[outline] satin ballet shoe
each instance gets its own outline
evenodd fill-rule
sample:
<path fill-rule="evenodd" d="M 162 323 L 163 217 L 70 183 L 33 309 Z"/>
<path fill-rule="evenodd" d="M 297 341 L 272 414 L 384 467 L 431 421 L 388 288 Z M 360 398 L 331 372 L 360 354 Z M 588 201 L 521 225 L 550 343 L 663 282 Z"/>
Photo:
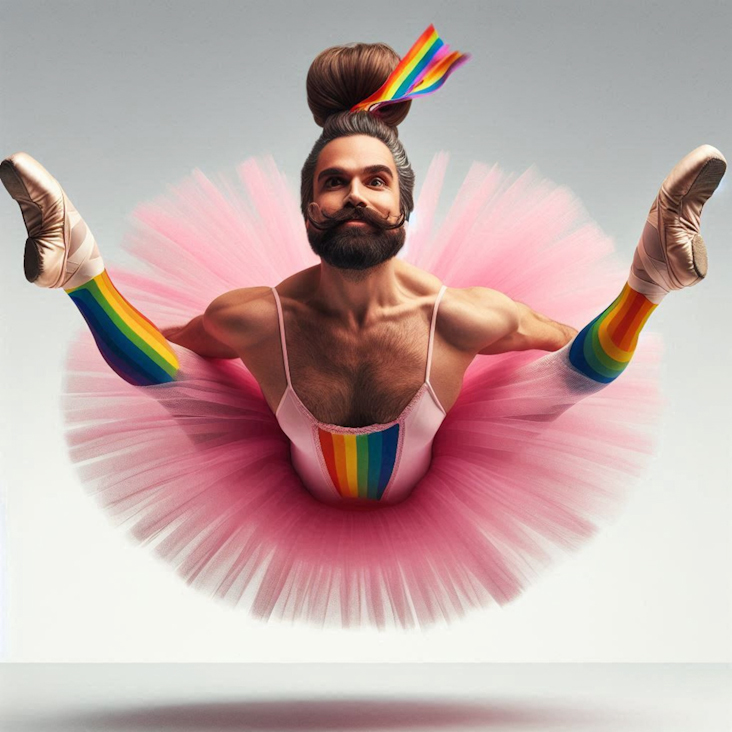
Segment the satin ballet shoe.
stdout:
<path fill-rule="evenodd" d="M 19 204 L 28 234 L 24 256 L 24 272 L 27 280 L 41 287 L 70 289 L 86 283 L 104 270 L 104 265 L 93 235 L 59 184 L 39 162 L 24 152 L 19 152 L 2 161 L 0 165 L 0 179 L 14 200 Z"/>
<path fill-rule="evenodd" d="M 697 284 L 706 276 L 708 266 L 706 245 L 699 232 L 701 210 L 716 189 L 726 170 L 726 160 L 720 151 L 709 145 L 702 145 L 688 154 L 676 165 L 665 179 L 649 213 L 643 232 L 635 253 L 628 282 L 630 286 L 657 304 L 668 292 Z"/>

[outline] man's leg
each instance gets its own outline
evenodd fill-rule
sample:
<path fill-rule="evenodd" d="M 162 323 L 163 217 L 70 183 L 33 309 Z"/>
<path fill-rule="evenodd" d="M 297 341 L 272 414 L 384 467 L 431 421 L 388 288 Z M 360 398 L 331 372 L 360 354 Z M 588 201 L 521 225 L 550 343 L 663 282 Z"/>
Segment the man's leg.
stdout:
<path fill-rule="evenodd" d="M 651 209 L 635 253 L 628 280 L 621 292 L 611 305 L 582 329 L 568 346 L 541 358 L 524 369 L 527 380 L 540 375 L 543 381 L 542 391 L 556 400 L 556 405 L 543 414 L 533 414 L 525 418 L 550 420 L 558 416 L 583 397 L 598 391 L 618 377 L 628 365 L 635 350 L 640 332 L 650 316 L 668 292 L 697 284 L 707 275 L 707 257 L 705 244 L 699 232 L 702 207 L 717 187 L 726 169 L 726 161 L 720 152 L 711 146 L 705 145 L 693 151 L 678 163 L 664 181 Z"/>
<path fill-rule="evenodd" d="M 712 146 L 702 146 L 682 159 L 664 181 L 651 209 L 633 259 L 628 281 L 619 297 L 607 309 L 580 332 L 570 346 L 569 361 L 577 370 L 598 383 L 610 383 L 624 370 L 634 352 L 640 331 L 652 312 L 669 291 L 694 285 L 703 279 L 707 272 L 707 256 L 705 244 L 699 232 L 702 207 L 717 187 L 726 169 L 724 157 Z"/>
<path fill-rule="evenodd" d="M 621 293 L 609 307 L 580 331 L 571 343 L 567 355 L 568 360 L 575 369 L 588 378 L 602 385 L 610 383 L 621 374 L 631 360 L 637 344 L 640 332 L 653 311 L 658 306 L 646 297 L 632 289 L 627 282 Z"/>
<path fill-rule="evenodd" d="M 24 153 L 17 153 L 0 163 L 0 178 L 10 194 L 20 206 L 28 233 L 24 261 L 26 278 L 40 287 L 63 288 L 81 312 L 89 327 L 102 356 L 116 373 L 132 385 L 145 386 L 177 380 L 179 365 L 177 357 L 160 331 L 119 293 L 106 271 L 94 237 L 56 180 L 36 160 Z"/>
<path fill-rule="evenodd" d="M 114 371 L 131 384 L 142 386 L 164 383 L 176 380 L 179 368 L 178 359 L 165 338 L 154 324 L 128 303 L 115 287 L 105 270 L 84 284 L 66 291 L 80 311 L 89 326 L 101 354 Z"/>

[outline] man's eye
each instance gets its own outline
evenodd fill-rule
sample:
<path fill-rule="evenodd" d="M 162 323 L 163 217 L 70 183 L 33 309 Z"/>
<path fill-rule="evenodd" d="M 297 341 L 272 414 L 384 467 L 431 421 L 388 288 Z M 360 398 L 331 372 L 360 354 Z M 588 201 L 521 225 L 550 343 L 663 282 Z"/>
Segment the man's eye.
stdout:
<path fill-rule="evenodd" d="M 339 185 L 343 182 L 341 178 L 336 177 L 332 177 L 327 179 L 325 184 L 326 188 L 335 187 Z"/>
<path fill-rule="evenodd" d="M 380 187 L 386 186 L 386 182 L 381 178 L 376 178 L 371 181 L 371 185 L 373 186 Z"/>

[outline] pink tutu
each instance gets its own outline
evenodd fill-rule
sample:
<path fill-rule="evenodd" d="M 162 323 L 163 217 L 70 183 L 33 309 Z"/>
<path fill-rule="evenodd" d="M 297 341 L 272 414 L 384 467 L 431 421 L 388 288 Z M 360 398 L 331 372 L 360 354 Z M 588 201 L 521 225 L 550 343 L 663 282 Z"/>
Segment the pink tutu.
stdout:
<path fill-rule="evenodd" d="M 649 461 L 660 404 L 656 373 L 660 342 L 646 332 L 631 365 L 618 380 L 598 392 L 554 353 L 526 352 L 477 357 L 466 373 L 460 397 L 436 434 L 431 468 L 404 503 L 368 511 L 348 511 L 320 503 L 307 492 L 291 465 L 288 444 L 253 377 L 240 361 L 206 359 L 175 345 L 184 379 L 143 389 L 126 383 L 108 367 L 85 329 L 70 347 L 63 402 L 70 453 L 82 479 L 110 514 L 200 590 L 240 605 L 258 618 L 278 617 L 341 625 L 418 626 L 454 619 L 470 609 L 513 600 L 556 555 L 583 544 L 618 508 L 627 489 Z M 442 154 L 434 159 L 423 185 L 403 255 L 406 260 L 433 273 L 449 287 L 489 286 L 556 320 L 581 328 L 613 301 L 625 282 L 627 269 L 616 262 L 611 241 L 590 222 L 571 193 L 527 173 L 515 179 L 476 163 L 441 226 L 434 221 L 448 157 Z M 318 262 L 307 241 L 296 197 L 271 160 L 241 164 L 236 181 L 211 181 L 198 171 L 160 199 L 138 208 L 126 248 L 148 267 L 148 274 L 109 267 L 110 276 L 127 299 L 160 328 L 184 324 L 227 289 L 273 284 Z"/>

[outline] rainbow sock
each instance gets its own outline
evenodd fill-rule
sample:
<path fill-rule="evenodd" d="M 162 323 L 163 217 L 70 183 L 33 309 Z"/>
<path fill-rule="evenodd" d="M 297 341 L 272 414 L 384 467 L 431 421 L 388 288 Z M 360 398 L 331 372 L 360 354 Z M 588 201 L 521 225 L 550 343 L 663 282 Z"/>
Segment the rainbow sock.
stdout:
<path fill-rule="evenodd" d="M 67 290 L 65 289 L 80 311 L 89 326 L 101 354 L 113 370 L 122 378 L 133 385 L 144 386 L 174 381 L 179 368 L 178 359 L 165 338 L 154 325 L 125 300 L 113 284 L 105 270 L 84 284 Z"/>
<path fill-rule="evenodd" d="M 580 331 L 571 344 L 569 352 L 569 361 L 579 371 L 595 381 L 602 383 L 610 383 L 621 374 L 628 364 L 635 350 L 639 334 L 646 322 L 657 305 L 641 294 L 633 290 L 627 282 L 618 298 L 601 314 Z"/>

